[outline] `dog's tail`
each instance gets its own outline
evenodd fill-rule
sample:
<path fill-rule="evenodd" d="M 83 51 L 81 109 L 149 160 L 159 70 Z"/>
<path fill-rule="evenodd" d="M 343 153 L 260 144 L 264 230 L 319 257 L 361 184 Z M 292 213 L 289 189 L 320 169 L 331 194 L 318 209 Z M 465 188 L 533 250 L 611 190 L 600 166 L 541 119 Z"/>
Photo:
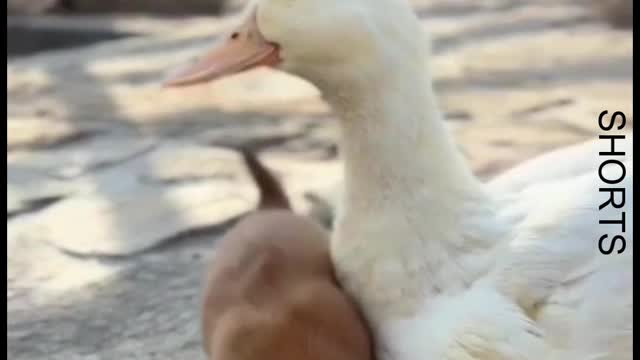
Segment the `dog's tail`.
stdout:
<path fill-rule="evenodd" d="M 278 208 L 283 209 L 291 209 L 290 202 L 280 182 L 273 173 L 266 168 L 260 161 L 255 153 L 248 149 L 239 149 L 239 150 L 243 157 L 249 171 L 259 191 L 260 201 L 259 199 L 258 209 Z"/>

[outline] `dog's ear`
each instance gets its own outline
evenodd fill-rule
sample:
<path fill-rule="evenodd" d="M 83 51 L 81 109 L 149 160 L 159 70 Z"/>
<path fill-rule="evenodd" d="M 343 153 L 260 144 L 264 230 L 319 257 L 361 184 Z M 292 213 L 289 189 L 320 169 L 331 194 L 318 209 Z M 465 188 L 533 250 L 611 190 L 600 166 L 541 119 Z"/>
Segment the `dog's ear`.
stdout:
<path fill-rule="evenodd" d="M 291 209 L 290 202 L 280 182 L 274 174 L 262 164 L 256 154 L 251 150 L 245 148 L 240 149 L 250 174 L 259 190 L 260 198 L 258 209 L 276 208 L 285 209 Z"/>

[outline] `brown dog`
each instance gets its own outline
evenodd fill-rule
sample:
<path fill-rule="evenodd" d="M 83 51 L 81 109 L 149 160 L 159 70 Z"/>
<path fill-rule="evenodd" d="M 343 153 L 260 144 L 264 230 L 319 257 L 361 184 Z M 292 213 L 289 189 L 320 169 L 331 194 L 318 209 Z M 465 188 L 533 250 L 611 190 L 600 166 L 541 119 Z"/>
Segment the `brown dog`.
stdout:
<path fill-rule="evenodd" d="M 368 328 L 358 310 L 337 285 L 330 258 L 328 237 L 325 230 L 311 220 L 293 213 L 288 200 L 279 183 L 251 152 L 243 151 L 245 161 L 260 191 L 261 197 L 258 209 L 234 226 L 220 241 L 210 273 L 203 312 L 203 331 L 205 348 L 210 360 L 370 360 L 372 356 L 372 345 Z"/>

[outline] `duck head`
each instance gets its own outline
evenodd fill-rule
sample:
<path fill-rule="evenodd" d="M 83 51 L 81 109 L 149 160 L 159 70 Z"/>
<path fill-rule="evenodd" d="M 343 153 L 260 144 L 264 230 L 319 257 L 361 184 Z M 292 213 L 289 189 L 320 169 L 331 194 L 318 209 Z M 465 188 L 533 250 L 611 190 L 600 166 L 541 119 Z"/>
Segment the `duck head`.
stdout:
<path fill-rule="evenodd" d="M 187 86 L 206 82 L 261 66 L 276 68 L 308 80 L 322 89 L 325 84 L 360 81 L 369 77 L 377 77 L 396 64 L 388 60 L 402 59 L 400 67 L 410 65 L 413 60 L 422 61 L 424 54 L 420 39 L 422 34 L 419 24 L 406 0 L 258 0 L 252 2 L 246 7 L 241 24 L 231 31 L 197 61 L 174 74 L 165 82 L 165 86 Z"/>

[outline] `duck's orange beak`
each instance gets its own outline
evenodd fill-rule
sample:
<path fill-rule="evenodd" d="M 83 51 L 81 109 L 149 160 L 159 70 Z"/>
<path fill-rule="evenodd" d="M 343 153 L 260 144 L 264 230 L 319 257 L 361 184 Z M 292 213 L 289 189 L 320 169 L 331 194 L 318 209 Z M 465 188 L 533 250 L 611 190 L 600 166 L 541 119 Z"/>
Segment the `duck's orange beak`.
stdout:
<path fill-rule="evenodd" d="M 280 62 L 278 46 L 269 42 L 263 37 L 258 28 L 255 14 L 251 14 L 246 21 L 220 43 L 204 55 L 201 59 L 172 75 L 163 83 L 167 87 L 188 86 L 206 82 L 260 66 L 275 66 Z"/>

